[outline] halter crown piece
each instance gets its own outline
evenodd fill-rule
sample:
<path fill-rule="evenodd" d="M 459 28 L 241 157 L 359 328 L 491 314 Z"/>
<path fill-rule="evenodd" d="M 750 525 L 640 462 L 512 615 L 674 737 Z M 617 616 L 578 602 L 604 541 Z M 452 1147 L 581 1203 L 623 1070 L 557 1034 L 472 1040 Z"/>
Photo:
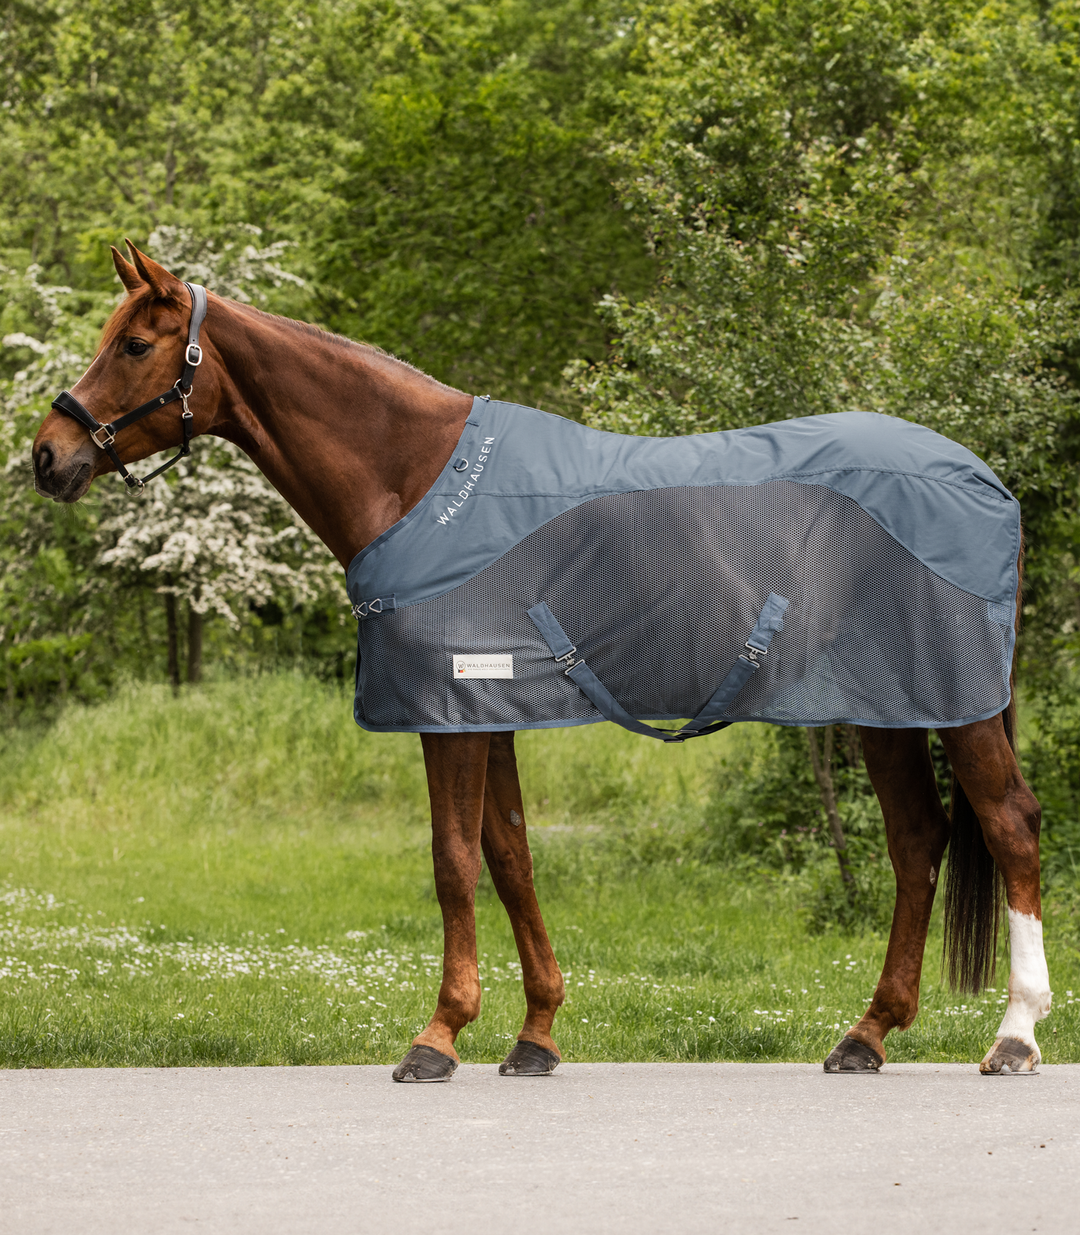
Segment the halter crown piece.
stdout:
<path fill-rule="evenodd" d="M 106 424 L 100 423 L 86 407 L 68 391 L 62 391 L 52 402 L 53 408 L 76 419 L 90 431 L 91 438 L 110 458 L 129 490 L 141 490 L 144 485 L 190 454 L 190 445 L 193 435 L 193 415 L 187 407 L 195 372 L 202 361 L 202 350 L 199 343 L 199 332 L 207 311 L 207 294 L 205 288 L 197 284 L 184 283 L 192 299 L 192 308 L 181 376 L 169 390 Z M 182 444 L 177 454 L 142 479 L 132 475 L 119 457 L 114 444 L 118 432 L 164 406 L 180 400 L 183 409 L 181 414 Z"/>

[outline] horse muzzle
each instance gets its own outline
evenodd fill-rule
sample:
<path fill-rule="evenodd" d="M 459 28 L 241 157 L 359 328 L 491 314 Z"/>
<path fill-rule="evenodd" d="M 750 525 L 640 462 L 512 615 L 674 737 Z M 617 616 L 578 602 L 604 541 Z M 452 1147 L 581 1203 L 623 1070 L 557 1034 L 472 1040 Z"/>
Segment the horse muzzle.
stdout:
<path fill-rule="evenodd" d="M 35 490 L 40 495 L 65 504 L 77 502 L 86 492 L 93 478 L 100 453 L 88 439 L 72 449 L 53 439 L 47 439 L 35 445 L 33 455 Z"/>

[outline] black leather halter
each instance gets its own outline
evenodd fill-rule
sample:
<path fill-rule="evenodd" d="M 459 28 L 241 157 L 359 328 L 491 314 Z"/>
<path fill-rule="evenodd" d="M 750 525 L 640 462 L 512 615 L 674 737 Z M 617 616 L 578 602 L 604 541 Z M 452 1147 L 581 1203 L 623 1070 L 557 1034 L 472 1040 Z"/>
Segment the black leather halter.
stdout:
<path fill-rule="evenodd" d="M 91 440 L 109 456 L 128 488 L 136 491 L 190 453 L 190 443 L 193 436 L 193 415 L 187 407 L 195 371 L 202 361 L 202 352 L 199 342 L 199 332 L 207 310 L 206 289 L 199 285 L 185 283 L 193 301 L 182 375 L 169 391 L 146 402 L 109 423 L 101 424 L 86 407 L 68 391 L 62 391 L 52 402 L 53 408 L 74 418 L 90 431 Z M 181 424 L 183 441 L 178 453 L 142 479 L 133 476 L 120 459 L 113 443 L 118 432 L 160 408 L 176 401 L 182 402 Z"/>

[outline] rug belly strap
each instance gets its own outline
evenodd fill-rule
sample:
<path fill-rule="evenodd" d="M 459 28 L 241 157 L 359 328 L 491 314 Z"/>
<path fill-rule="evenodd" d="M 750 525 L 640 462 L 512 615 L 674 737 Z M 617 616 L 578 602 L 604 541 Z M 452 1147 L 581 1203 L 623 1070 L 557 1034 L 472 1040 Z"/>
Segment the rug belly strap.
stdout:
<path fill-rule="evenodd" d="M 667 742 L 681 742 L 693 737 L 710 735 L 733 723 L 722 719 L 743 688 L 760 666 L 757 656 L 767 654 L 773 634 L 783 629 L 783 615 L 789 604 L 786 599 L 771 592 L 745 645 L 748 654 L 740 656 L 702 711 L 687 725 L 678 730 L 656 729 L 639 721 L 624 709 L 604 686 L 583 659 L 574 659 L 577 649 L 544 601 L 528 609 L 528 615 L 550 648 L 556 663 L 566 662 L 565 674 L 574 682 L 603 717 L 633 732 Z"/>

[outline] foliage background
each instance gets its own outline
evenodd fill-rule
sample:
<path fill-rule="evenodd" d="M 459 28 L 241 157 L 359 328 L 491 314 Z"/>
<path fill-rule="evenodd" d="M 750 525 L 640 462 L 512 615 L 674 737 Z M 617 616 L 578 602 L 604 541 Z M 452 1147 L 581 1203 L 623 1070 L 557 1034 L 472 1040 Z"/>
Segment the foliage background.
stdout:
<path fill-rule="evenodd" d="M 372 341 L 463 389 L 517 399 L 624 432 L 687 433 L 855 407 L 916 419 L 968 445 L 997 469 L 1023 502 L 1028 546 L 1021 670 L 1026 768 L 1044 804 L 1049 884 L 1072 888 L 1080 835 L 1078 480 L 1080 360 L 1075 293 L 1080 247 L 1080 1 L 825 0 L 266 0 L 11 0 L 0 13 L 0 671 L 7 732 L 48 722 L 70 700 L 104 700 L 125 680 L 198 679 L 198 646 L 212 678 L 287 667 L 347 681 L 352 637 L 343 592 L 324 552 L 235 451 L 202 443 L 196 460 L 134 502 L 105 482 L 75 509 L 57 509 L 32 494 L 27 447 L 54 391 L 77 377 L 118 294 L 107 248 L 125 235 L 220 291 Z M 799 735 L 774 734 L 775 750 L 709 808 L 710 859 L 777 871 L 820 870 L 819 921 L 843 914 Z M 863 921 L 879 922 L 887 895 L 880 832 L 856 758 L 835 766 L 846 830 L 859 859 Z"/>

